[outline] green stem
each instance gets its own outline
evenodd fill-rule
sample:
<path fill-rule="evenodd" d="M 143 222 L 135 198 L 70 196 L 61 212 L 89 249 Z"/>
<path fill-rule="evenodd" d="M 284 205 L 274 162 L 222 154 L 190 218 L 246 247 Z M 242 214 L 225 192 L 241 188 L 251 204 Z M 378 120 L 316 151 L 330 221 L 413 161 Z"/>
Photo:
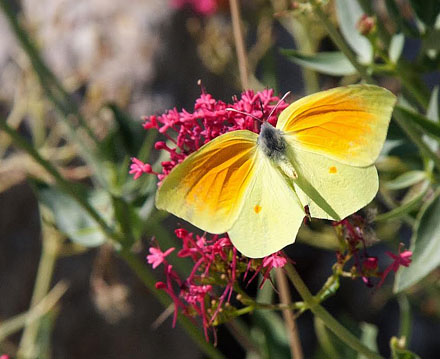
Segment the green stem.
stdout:
<path fill-rule="evenodd" d="M 36 278 L 30 306 L 31 309 L 41 302 L 47 294 L 49 290 L 54 268 L 58 255 L 59 239 L 57 234 L 52 231 L 43 223 L 43 241 L 42 252 Z M 35 320 L 26 324 L 19 344 L 18 357 L 35 358 L 38 354 L 38 350 L 36 342 L 40 325 L 40 320 Z"/>
<path fill-rule="evenodd" d="M 381 355 L 373 351 L 360 342 L 360 340 L 338 322 L 326 309 L 322 307 L 310 292 L 292 264 L 285 265 L 285 267 L 287 274 L 292 283 L 312 313 L 322 320 L 326 327 L 334 333 L 339 339 L 352 348 L 366 357 L 372 359 L 382 359 Z"/>
<path fill-rule="evenodd" d="M 54 287 L 38 304 L 33 307 L 28 311 L 17 315 L 12 318 L 2 321 L 0 325 L 0 343 L 4 341 L 8 336 L 12 335 L 22 329 L 26 325 L 38 320 L 47 313 L 57 304 L 59 300 L 64 294 L 68 288 L 67 284 L 61 281 L 57 283 Z"/>
<path fill-rule="evenodd" d="M 347 58 L 357 70 L 364 80 L 368 83 L 375 83 L 374 79 L 370 76 L 365 66 L 359 63 L 357 59 L 356 55 L 343 38 L 340 34 L 336 28 L 331 22 L 321 8 L 320 2 L 319 4 L 317 0 L 309 0 L 312 5 L 315 13 L 321 21 L 324 27 L 327 31 L 330 37 L 335 44 L 344 54 Z"/>
<path fill-rule="evenodd" d="M 397 299 L 399 305 L 400 313 L 399 333 L 399 337 L 405 337 L 407 346 L 409 346 L 411 334 L 411 310 L 409 301 L 407 297 L 404 293 L 400 293 Z"/>

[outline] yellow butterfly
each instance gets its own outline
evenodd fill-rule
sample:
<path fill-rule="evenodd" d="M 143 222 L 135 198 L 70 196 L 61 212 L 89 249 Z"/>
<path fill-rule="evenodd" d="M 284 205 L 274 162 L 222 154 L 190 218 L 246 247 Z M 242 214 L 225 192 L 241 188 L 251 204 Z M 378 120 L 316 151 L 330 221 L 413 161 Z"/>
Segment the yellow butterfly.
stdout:
<path fill-rule="evenodd" d="M 214 139 L 189 156 L 169 173 L 158 190 L 156 198 L 157 208 L 166 210 L 208 232 L 218 234 L 227 232 L 236 248 L 246 256 L 256 258 L 267 256 L 294 242 L 304 217 L 306 205 L 312 217 L 335 220 L 343 219 L 368 204 L 375 196 L 378 190 L 378 177 L 374 163 L 384 143 L 393 107 L 396 100 L 392 93 L 380 87 L 369 85 L 354 85 L 321 92 L 303 98 L 291 104 L 280 114 L 276 127 L 264 121 L 259 135 L 247 130 L 229 132 Z"/>

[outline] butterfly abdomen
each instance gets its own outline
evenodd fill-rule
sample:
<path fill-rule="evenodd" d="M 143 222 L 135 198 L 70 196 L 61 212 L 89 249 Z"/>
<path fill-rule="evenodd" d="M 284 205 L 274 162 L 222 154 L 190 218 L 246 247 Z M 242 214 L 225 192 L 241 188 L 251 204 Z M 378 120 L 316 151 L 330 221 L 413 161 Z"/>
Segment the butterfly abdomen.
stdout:
<path fill-rule="evenodd" d="M 264 122 L 261 127 L 261 130 L 258 139 L 258 145 L 263 152 L 267 156 L 272 160 L 277 162 L 285 157 L 286 149 L 286 144 L 285 140 L 281 131 L 277 129 L 267 122 Z"/>

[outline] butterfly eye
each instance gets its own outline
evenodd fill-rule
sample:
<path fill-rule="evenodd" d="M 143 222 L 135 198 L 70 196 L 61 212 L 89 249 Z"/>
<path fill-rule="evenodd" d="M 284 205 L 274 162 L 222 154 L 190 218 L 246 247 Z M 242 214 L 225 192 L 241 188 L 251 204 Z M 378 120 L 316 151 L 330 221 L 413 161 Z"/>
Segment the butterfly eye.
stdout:
<path fill-rule="evenodd" d="M 334 166 L 333 166 L 329 168 L 329 173 L 333 174 L 337 173 L 337 168 Z"/>

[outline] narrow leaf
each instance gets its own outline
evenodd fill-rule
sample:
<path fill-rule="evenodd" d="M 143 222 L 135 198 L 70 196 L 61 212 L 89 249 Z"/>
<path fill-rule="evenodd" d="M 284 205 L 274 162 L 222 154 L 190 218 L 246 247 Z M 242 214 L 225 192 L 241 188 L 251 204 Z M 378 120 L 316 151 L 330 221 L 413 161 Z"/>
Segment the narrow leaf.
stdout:
<path fill-rule="evenodd" d="M 411 186 L 421 181 L 422 180 L 426 179 L 427 175 L 424 171 L 413 170 L 415 171 L 410 171 L 403 174 L 399 176 L 393 180 L 386 183 L 385 185 L 388 189 L 392 190 L 396 190 L 406 188 Z"/>
<path fill-rule="evenodd" d="M 395 292 L 399 292 L 415 284 L 427 275 L 440 264 L 440 189 L 438 189 L 431 200 L 425 204 L 421 211 L 415 227 L 411 246 L 413 253 L 411 266 L 401 269 L 396 277 Z"/>
<path fill-rule="evenodd" d="M 432 92 L 430 100 L 427 111 L 426 117 L 430 120 L 436 123 L 440 123 L 439 108 L 439 86 L 435 86 Z"/>
<path fill-rule="evenodd" d="M 419 192 L 412 199 L 398 207 L 397 207 L 390 211 L 376 216 L 375 221 L 379 222 L 381 221 L 385 221 L 399 218 L 412 211 L 418 207 L 422 201 L 429 187 L 429 181 L 425 181 L 420 187 Z"/>
<path fill-rule="evenodd" d="M 392 37 L 389 49 L 389 57 L 391 61 L 391 62 L 396 63 L 400 57 L 402 52 L 405 40 L 404 34 L 400 33 L 401 34 L 396 34 Z"/>
<path fill-rule="evenodd" d="M 355 74 L 356 70 L 342 52 L 323 52 L 312 55 L 307 55 L 295 50 L 282 49 L 281 52 L 289 58 L 293 62 L 299 65 L 318 72 L 335 76 L 342 76 Z"/>

